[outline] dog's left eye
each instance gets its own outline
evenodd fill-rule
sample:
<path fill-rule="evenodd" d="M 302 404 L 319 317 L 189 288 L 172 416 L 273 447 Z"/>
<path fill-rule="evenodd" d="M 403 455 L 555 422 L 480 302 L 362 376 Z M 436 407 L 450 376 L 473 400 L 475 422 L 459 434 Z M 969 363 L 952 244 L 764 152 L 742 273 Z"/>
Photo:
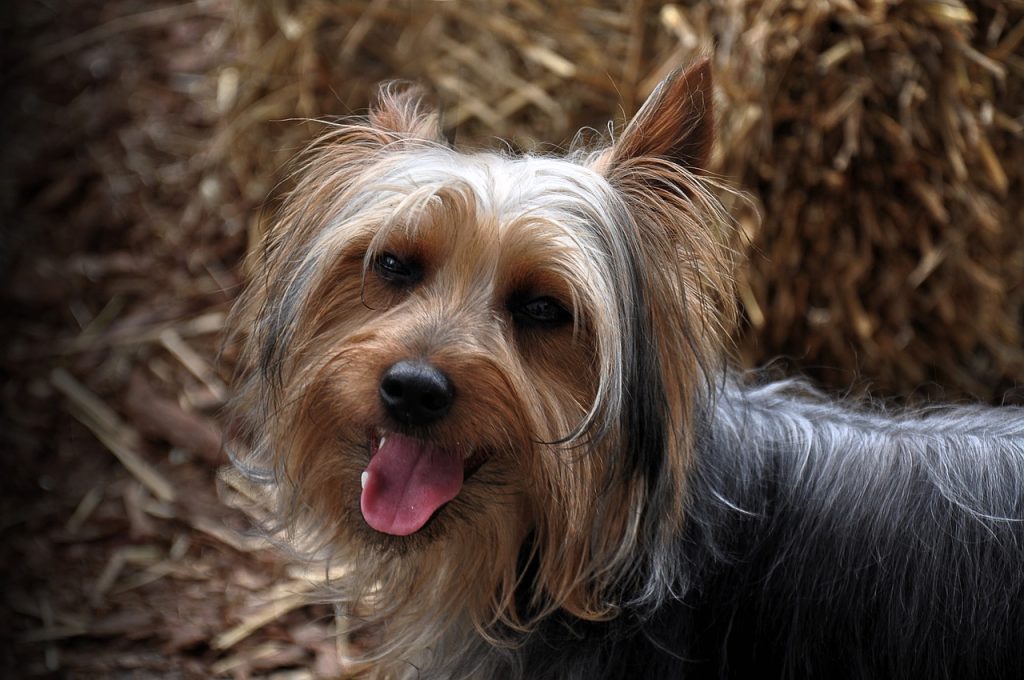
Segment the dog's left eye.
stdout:
<path fill-rule="evenodd" d="M 383 252 L 376 259 L 374 263 L 374 269 L 381 277 L 390 282 L 401 285 L 409 285 L 418 282 L 421 277 L 421 269 L 416 263 L 404 260 L 389 252 Z"/>
<path fill-rule="evenodd" d="M 530 325 L 551 326 L 561 325 L 572 320 L 572 315 L 557 301 L 551 297 L 543 296 L 521 303 L 513 307 L 513 313 L 519 321 Z"/>

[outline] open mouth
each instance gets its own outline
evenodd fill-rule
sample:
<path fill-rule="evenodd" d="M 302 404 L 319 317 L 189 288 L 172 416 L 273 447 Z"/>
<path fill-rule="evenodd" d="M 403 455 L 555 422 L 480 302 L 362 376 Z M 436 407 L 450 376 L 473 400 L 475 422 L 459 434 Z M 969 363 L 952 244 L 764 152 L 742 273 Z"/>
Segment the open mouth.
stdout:
<path fill-rule="evenodd" d="M 440 508 L 458 495 L 467 476 L 466 461 L 460 452 L 394 432 L 384 432 L 370 437 L 370 461 L 362 475 L 361 512 L 368 525 L 379 532 L 397 536 L 406 536 L 419 531 Z"/>

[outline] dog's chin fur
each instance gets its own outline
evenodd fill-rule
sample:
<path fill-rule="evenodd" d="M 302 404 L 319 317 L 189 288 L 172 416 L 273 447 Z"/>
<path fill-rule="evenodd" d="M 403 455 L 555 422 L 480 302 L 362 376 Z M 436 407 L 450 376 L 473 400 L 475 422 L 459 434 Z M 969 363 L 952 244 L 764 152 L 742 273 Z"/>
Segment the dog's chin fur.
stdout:
<path fill-rule="evenodd" d="M 830 402 L 798 382 L 757 385 L 726 368 L 724 347 L 734 318 L 732 224 L 716 195 L 725 190 L 706 174 L 712 133 L 710 66 L 705 62 L 667 78 L 610 147 L 560 158 L 458 153 L 442 142 L 437 118 L 414 89 L 387 86 L 367 118 L 339 124 L 309 151 L 230 322 L 240 349 L 233 414 L 240 470 L 264 485 L 277 510 L 269 530 L 299 556 L 343 567 L 328 595 L 339 607 L 357 672 L 375 678 L 1024 677 L 1024 413 L 1017 409 L 964 408 L 896 415 Z M 462 459 L 464 482 L 457 494 L 408 536 L 374 530 L 363 515 L 361 481 L 380 438 L 393 432 Z M 434 422 L 408 422 L 381 402 L 382 375 L 406 359 L 426 362 L 454 385 L 450 411 Z M 379 263 L 392 256 L 400 274 Z"/>

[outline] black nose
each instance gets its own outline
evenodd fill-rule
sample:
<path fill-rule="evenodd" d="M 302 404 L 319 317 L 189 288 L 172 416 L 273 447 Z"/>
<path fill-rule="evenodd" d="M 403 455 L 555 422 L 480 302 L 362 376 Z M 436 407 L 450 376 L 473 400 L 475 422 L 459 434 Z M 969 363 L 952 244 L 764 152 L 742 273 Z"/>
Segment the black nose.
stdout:
<path fill-rule="evenodd" d="M 422 361 L 403 360 L 396 363 L 387 370 L 381 380 L 379 392 L 383 403 L 389 415 L 404 425 L 415 426 L 426 426 L 444 417 L 450 409 L 454 396 L 454 389 L 450 380 L 434 366 Z"/>

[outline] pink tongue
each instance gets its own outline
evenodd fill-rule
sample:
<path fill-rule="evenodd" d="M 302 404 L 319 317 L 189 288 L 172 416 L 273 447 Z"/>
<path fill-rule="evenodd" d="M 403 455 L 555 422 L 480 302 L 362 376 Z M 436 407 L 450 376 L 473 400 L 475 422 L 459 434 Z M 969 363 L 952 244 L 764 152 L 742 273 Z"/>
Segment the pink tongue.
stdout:
<path fill-rule="evenodd" d="M 368 476 L 361 495 L 361 511 L 366 522 L 377 531 L 402 536 L 411 534 L 419 530 L 439 507 L 454 498 L 462 488 L 464 467 L 461 456 L 431 444 L 397 434 L 391 433 L 372 457 L 367 470 Z"/>

